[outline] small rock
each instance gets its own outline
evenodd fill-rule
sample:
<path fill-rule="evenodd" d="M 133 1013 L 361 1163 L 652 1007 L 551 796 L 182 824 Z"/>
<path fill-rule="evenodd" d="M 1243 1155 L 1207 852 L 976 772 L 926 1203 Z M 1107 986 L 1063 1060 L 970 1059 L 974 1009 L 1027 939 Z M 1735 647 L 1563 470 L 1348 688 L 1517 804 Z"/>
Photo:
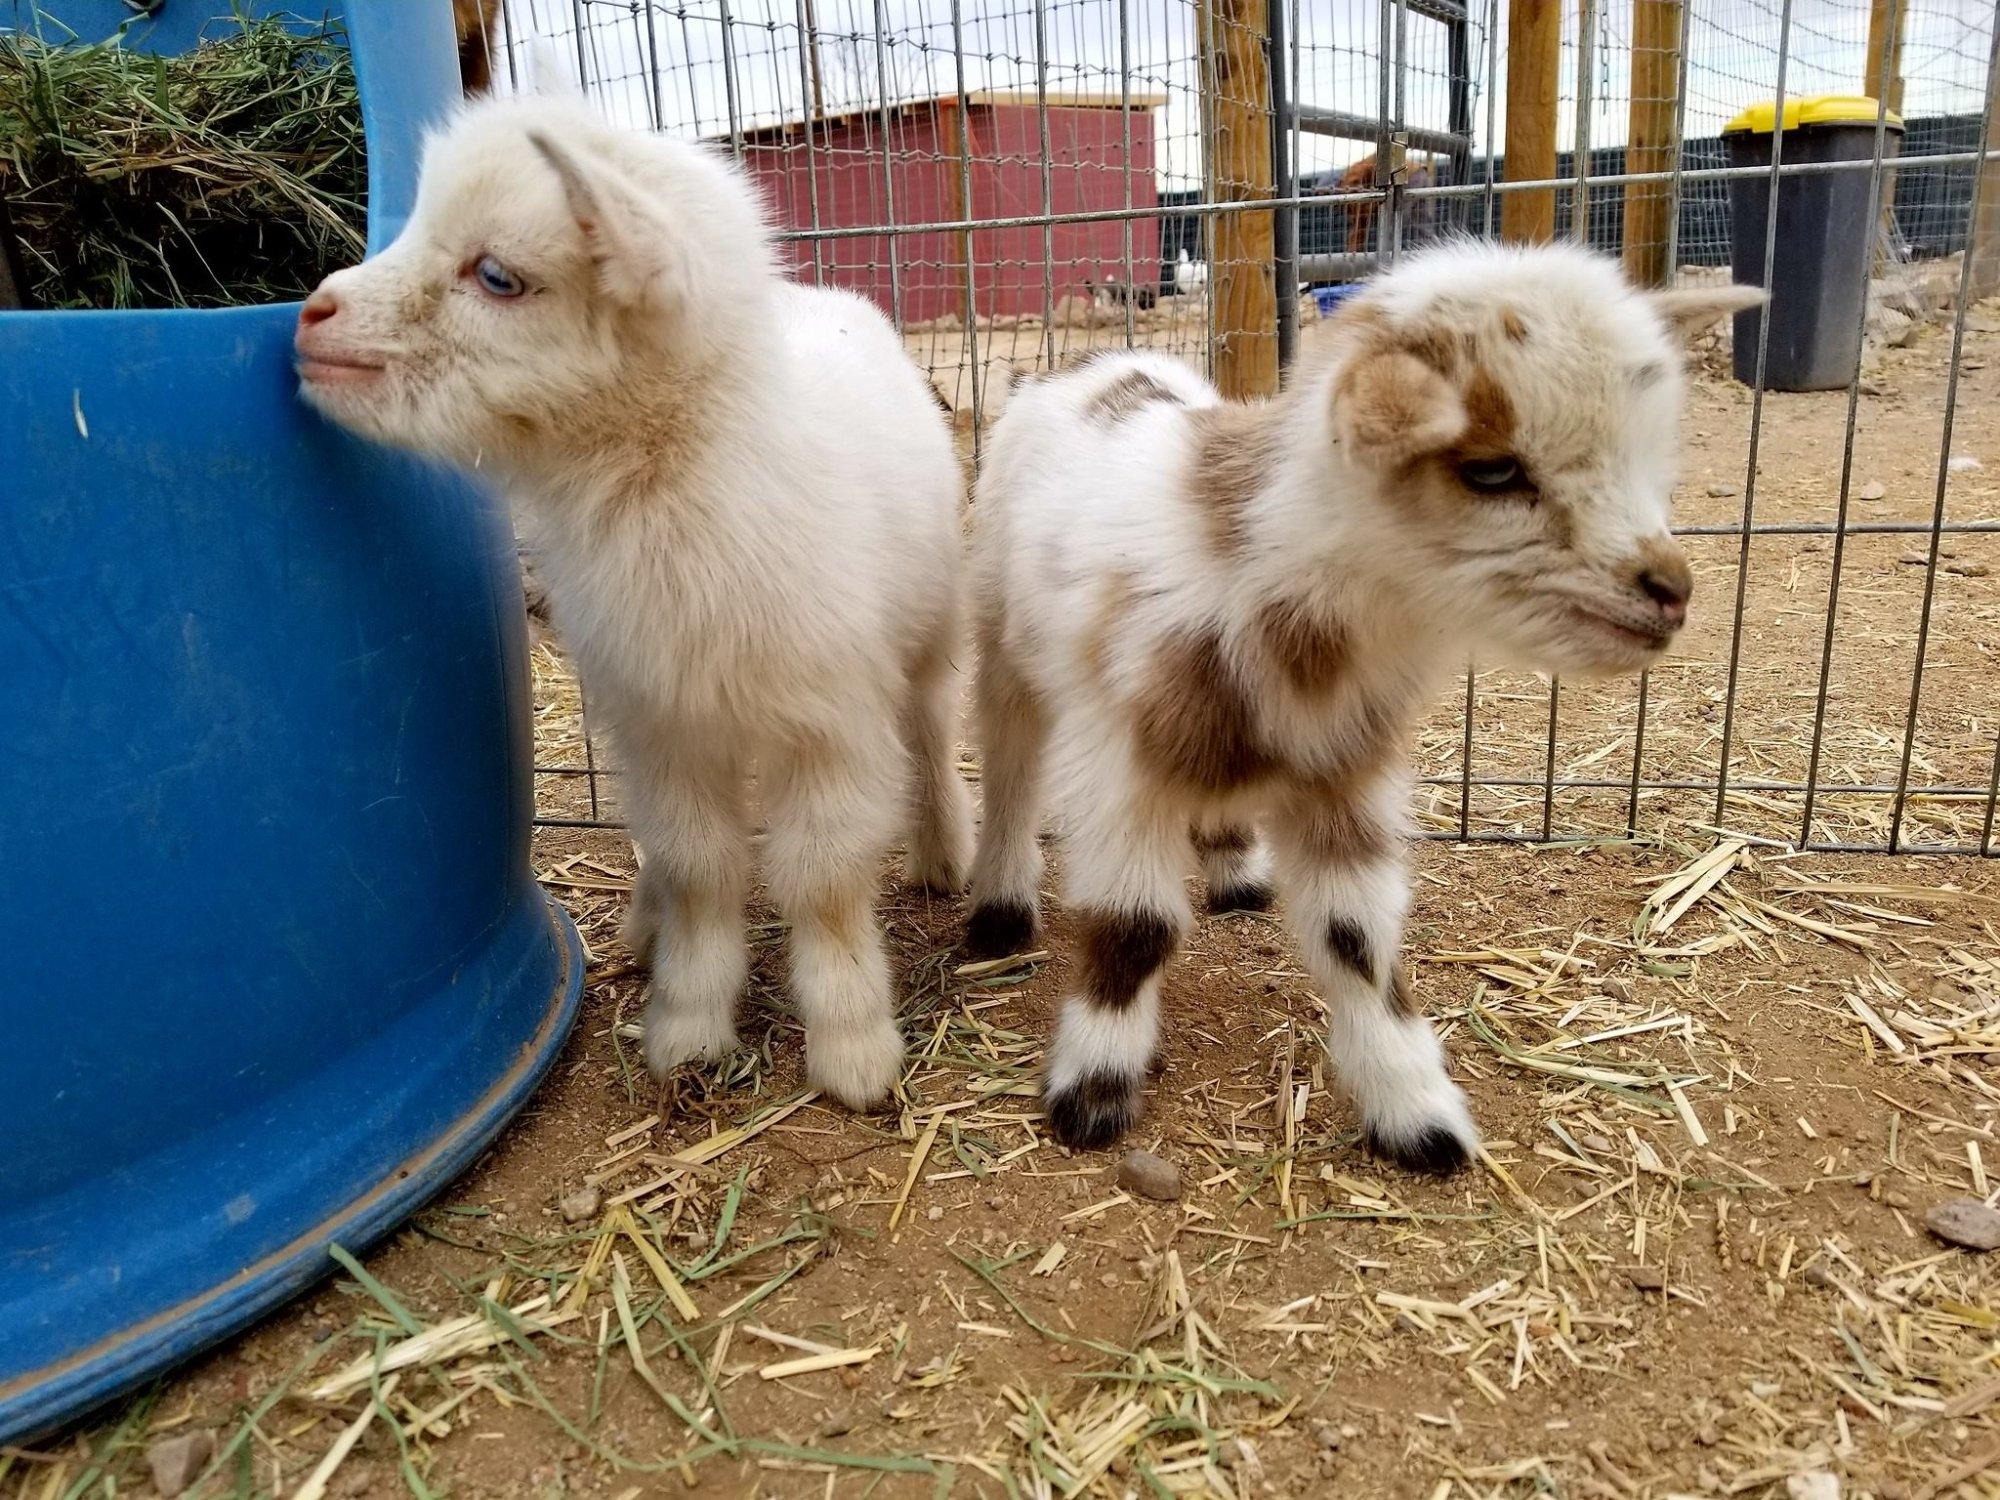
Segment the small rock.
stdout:
<path fill-rule="evenodd" d="M 593 1218 L 598 1214 L 601 1204 L 601 1192 L 596 1186 L 584 1188 L 561 1199 L 558 1206 L 561 1217 L 568 1223 L 577 1223 Z"/>
<path fill-rule="evenodd" d="M 1925 1215 L 1926 1227 L 1939 1239 L 1971 1250 L 1988 1251 L 2000 1248 L 2000 1211 L 1972 1198 L 1956 1198 L 1934 1205 Z"/>
<path fill-rule="evenodd" d="M 1948 462 L 1948 471 L 1956 473 L 1977 471 L 1983 468 L 1982 460 L 1970 455 L 1953 455 Z"/>
<path fill-rule="evenodd" d="M 1871 480 L 1855 486 L 1852 492 L 1853 499 L 1864 501 L 1879 501 L 1885 499 L 1887 494 L 1886 485 L 1878 480 Z"/>
<path fill-rule="evenodd" d="M 1182 1195 L 1181 1173 L 1176 1165 L 1154 1154 L 1141 1150 L 1133 1150 L 1123 1158 L 1117 1170 L 1116 1180 L 1120 1186 L 1147 1198 L 1163 1201 L 1177 1201 Z"/>
<path fill-rule="evenodd" d="M 1320 1421 L 1314 1424 L 1314 1434 L 1321 1447 L 1329 1452 L 1338 1451 L 1342 1445 L 1343 1439 L 1339 1430 L 1328 1421 Z"/>
<path fill-rule="evenodd" d="M 1984 578 L 1990 576 L 1990 568 L 1984 563 L 1952 563 L 1943 567 L 1946 573 L 1958 576 L 1972 578 Z"/>
<path fill-rule="evenodd" d="M 1582 1143 L 1587 1149 L 1601 1153 L 1613 1151 L 1614 1143 L 1608 1138 L 1600 1134 L 1591 1133 L 1583 1135 L 1580 1139 Z"/>
<path fill-rule="evenodd" d="M 1839 1478 L 1830 1471 L 1818 1470 L 1787 1476 L 1786 1489 L 1789 1500 L 1840 1500 L 1841 1486 Z"/>
<path fill-rule="evenodd" d="M 1716 498 L 1724 498 L 1733 497 L 1739 494 L 1740 490 L 1737 485 L 1729 483 L 1713 483 L 1707 486 L 1706 492 L 1709 497 Z"/>
<path fill-rule="evenodd" d="M 208 1464 L 213 1456 L 215 1444 L 214 1435 L 206 1430 L 197 1430 L 155 1442 L 147 1449 L 147 1460 L 156 1487 L 163 1497 L 174 1497 L 183 1493 Z"/>
<path fill-rule="evenodd" d="M 1240 1468 L 1253 1479 L 1261 1477 L 1263 1469 L 1259 1452 L 1253 1441 L 1247 1437 L 1237 1436 L 1225 1443 L 1223 1452 L 1230 1461 L 1227 1466 L 1233 1469 Z"/>
<path fill-rule="evenodd" d="M 1628 1268 L 1625 1273 L 1632 1286 L 1641 1292 L 1654 1293 L 1662 1291 L 1666 1284 L 1663 1272 L 1657 1267 L 1641 1265 Z"/>
<path fill-rule="evenodd" d="M 928 1208 L 926 1216 L 929 1222 L 937 1222 L 943 1219 L 946 1211 L 940 1206 L 934 1205 Z"/>
<path fill-rule="evenodd" d="M 1616 1000 L 1629 1003 L 1635 999 L 1635 992 L 1630 980 L 1620 976 L 1607 976 L 1601 980 L 1601 989 Z"/>

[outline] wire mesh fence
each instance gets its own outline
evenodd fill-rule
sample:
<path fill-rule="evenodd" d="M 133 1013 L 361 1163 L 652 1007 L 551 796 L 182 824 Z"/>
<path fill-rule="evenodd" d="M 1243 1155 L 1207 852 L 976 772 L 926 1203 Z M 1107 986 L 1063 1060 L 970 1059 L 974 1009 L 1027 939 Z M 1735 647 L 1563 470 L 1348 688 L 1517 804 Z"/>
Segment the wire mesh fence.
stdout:
<path fill-rule="evenodd" d="M 2000 609 L 1995 382 L 1982 355 L 2000 279 L 1993 4 L 1972 0 L 1567 0 L 925 0 L 504 0 L 487 22 L 496 88 L 524 87 L 554 57 L 611 120 L 716 143 L 762 183 L 795 276 L 860 291 L 890 314 L 954 415 L 968 463 L 979 462 L 984 392 L 996 368 L 1042 369 L 1094 347 L 1146 345 L 1188 358 L 1237 396 L 1269 391 L 1294 359 L 1310 359 L 1341 289 L 1439 235 L 1511 233 L 1543 206 L 1554 231 L 1620 257 L 1639 279 L 1722 277 L 1739 242 L 1775 236 L 1775 207 L 1748 223 L 1731 186 L 1831 171 L 1867 181 L 1875 235 L 1860 347 L 1845 390 L 1792 394 L 1733 378 L 1727 332 L 1698 351 L 1678 520 L 1701 582 L 1695 624 L 1670 660 L 1637 682 L 1575 684 L 1480 669 L 1425 723 L 1417 741 L 1420 825 L 1439 838 L 1547 841 L 1714 829 L 1797 848 L 1992 854 L 2000 773 Z M 616 824 L 617 774 L 600 760 L 578 691 L 555 650 L 539 651 L 537 809 L 545 824 Z M 1736 159 L 1725 127 L 1747 107 L 1825 93 L 1879 97 L 1857 121 L 1869 149 L 1847 163 Z M 1542 136 L 1526 127 L 1531 102 L 1549 93 Z"/>

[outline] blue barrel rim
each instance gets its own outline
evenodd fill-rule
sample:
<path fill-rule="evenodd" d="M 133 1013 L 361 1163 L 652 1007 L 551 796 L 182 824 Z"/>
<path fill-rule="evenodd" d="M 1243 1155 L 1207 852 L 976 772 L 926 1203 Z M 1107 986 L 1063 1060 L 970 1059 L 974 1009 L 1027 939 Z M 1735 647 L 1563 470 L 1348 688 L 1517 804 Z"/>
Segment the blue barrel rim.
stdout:
<path fill-rule="evenodd" d="M 415 1153 L 386 1170 L 372 1189 L 326 1216 L 265 1257 L 202 1293 L 47 1366 L 21 1374 L 0 1387 L 0 1442 L 20 1442 L 69 1427 L 144 1383 L 242 1333 L 338 1268 L 327 1250 L 332 1243 L 357 1252 L 374 1246 L 408 1220 L 492 1145 L 538 1087 L 562 1050 L 580 1013 L 585 965 L 581 937 L 562 903 L 536 886 L 560 962 L 538 1029 L 523 1044 L 520 1056 L 459 1118 Z"/>

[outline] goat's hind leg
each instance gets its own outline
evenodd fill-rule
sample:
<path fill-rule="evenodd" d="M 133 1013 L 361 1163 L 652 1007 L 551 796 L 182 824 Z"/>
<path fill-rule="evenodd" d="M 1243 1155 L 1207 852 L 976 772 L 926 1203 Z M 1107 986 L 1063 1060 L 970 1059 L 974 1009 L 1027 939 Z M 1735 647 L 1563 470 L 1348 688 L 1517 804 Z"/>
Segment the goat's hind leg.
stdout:
<path fill-rule="evenodd" d="M 958 674 L 952 663 L 953 631 L 941 630 L 921 653 L 909 677 L 904 737 L 911 757 L 911 815 L 905 862 L 906 878 L 934 892 L 955 892 L 962 887 L 971 850 L 971 809 L 969 792 L 957 769 Z"/>
<path fill-rule="evenodd" d="M 654 959 L 670 893 L 660 864 L 644 856 L 643 847 L 635 842 L 635 851 L 642 860 L 632 882 L 627 911 L 620 928 L 620 940 L 637 964 L 650 965 Z"/>
<path fill-rule="evenodd" d="M 1408 993 L 1398 955 L 1409 894 L 1397 813 L 1405 789 L 1394 779 L 1382 776 L 1357 787 L 1298 795 L 1270 821 L 1280 884 L 1305 957 L 1323 992 L 1330 1059 L 1361 1114 L 1365 1138 L 1371 1151 L 1407 1169 L 1441 1175 L 1463 1166 L 1479 1140 L 1460 1090 L 1447 1076 L 1441 1044 Z"/>
<path fill-rule="evenodd" d="M 1041 764 L 1047 733 L 1046 707 L 1001 641 L 997 622 L 989 620 L 980 633 L 976 696 L 982 763 L 983 814 L 971 881 L 971 901 L 964 946 L 974 957 L 998 957 L 1026 950 L 1034 941 L 1043 860 L 1039 842 L 1041 819 Z"/>
<path fill-rule="evenodd" d="M 1221 822 L 1197 825 L 1193 832 L 1193 843 L 1201 865 L 1206 891 L 1206 903 L 1209 913 L 1258 912 L 1269 910 L 1273 900 L 1268 852 L 1259 844 L 1253 828 L 1243 823 Z"/>
<path fill-rule="evenodd" d="M 768 827 L 764 859 L 771 896 L 790 923 L 791 984 L 806 1033 L 807 1075 L 813 1084 L 855 1109 L 875 1105 L 888 1094 L 900 1075 L 904 1042 L 896 1021 L 887 958 L 874 913 L 882 857 L 892 835 L 900 777 L 899 748 L 890 715 L 860 709 L 837 742 L 821 741 L 774 756 L 765 768 L 764 788 Z"/>

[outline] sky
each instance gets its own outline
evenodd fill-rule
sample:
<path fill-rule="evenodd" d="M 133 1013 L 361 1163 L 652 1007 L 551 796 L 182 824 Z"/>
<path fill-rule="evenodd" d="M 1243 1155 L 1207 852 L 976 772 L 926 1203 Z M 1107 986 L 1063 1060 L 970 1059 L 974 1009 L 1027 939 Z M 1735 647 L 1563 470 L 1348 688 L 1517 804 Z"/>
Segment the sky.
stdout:
<path fill-rule="evenodd" d="M 1129 58 L 1132 94 L 1164 96 L 1155 125 L 1162 188 L 1193 188 L 1199 181 L 1199 9 L 1190 0 L 1000 0 L 526 0 L 508 0 L 517 78 L 551 55 L 531 42 L 548 38 L 567 72 L 583 71 L 606 112 L 625 123 L 694 136 L 727 136 L 731 92 L 745 126 L 800 119 L 805 113 L 804 46 L 808 20 L 818 35 L 822 83 L 829 111 L 878 106 L 885 86 L 891 103 L 957 92 L 961 50 L 966 88 L 1034 92 L 1040 56 L 1051 91 L 1120 95 L 1121 56 Z M 1741 107 L 1774 94 L 1784 0 L 1693 0 L 1688 35 L 1688 135 L 1712 134 Z M 1298 96 L 1309 103 L 1374 119 L 1381 96 L 1381 5 L 1378 0 L 1293 0 Z M 1910 0 L 1905 45 L 1906 113 L 1976 112 L 1982 102 L 1994 0 Z M 1869 0 L 1792 0 L 1787 93 L 1862 92 Z M 1631 0 L 1597 0 L 1584 126 L 1594 147 L 1622 144 L 1629 110 Z M 1399 84 L 1405 121 L 1440 129 L 1448 124 L 1446 28 L 1414 14 L 1403 23 L 1403 67 L 1390 69 L 1392 103 Z M 1490 109 L 1494 135 L 1504 138 L 1505 0 L 1471 0 L 1475 153 L 1484 153 Z M 1558 134 L 1566 149 L 1577 141 L 1581 0 L 1565 0 L 1564 87 Z M 1300 172 L 1336 168 L 1369 152 L 1370 144 L 1299 136 Z M 1499 23 L 1497 89 L 1487 90 L 1488 24 Z"/>

